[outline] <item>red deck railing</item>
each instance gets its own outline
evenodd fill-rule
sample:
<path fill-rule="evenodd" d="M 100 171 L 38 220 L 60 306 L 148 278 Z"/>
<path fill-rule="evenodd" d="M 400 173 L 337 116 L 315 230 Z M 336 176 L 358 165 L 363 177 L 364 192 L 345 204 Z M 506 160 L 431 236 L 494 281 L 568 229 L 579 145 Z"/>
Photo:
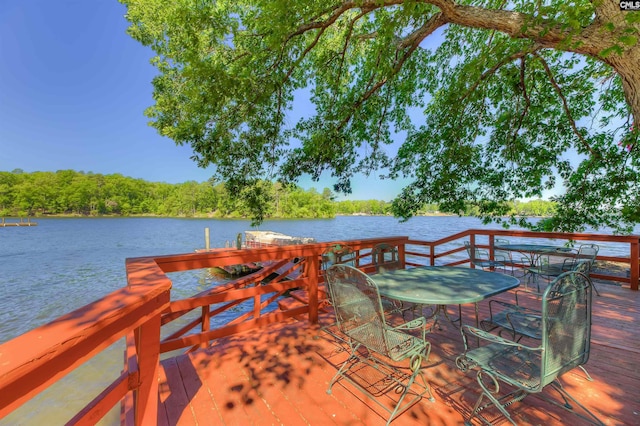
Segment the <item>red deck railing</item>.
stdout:
<path fill-rule="evenodd" d="M 40 327 L 0 345 L 0 419 L 117 340 L 126 337 L 125 362 L 122 373 L 86 406 L 70 419 L 70 424 L 94 424 L 118 403 L 122 403 L 122 424 L 155 424 L 157 415 L 158 365 L 161 354 L 176 350 L 191 350 L 209 345 L 212 340 L 243 331 L 267 326 L 291 317 L 306 313 L 311 323 L 318 320 L 319 288 L 323 282 L 319 266 L 321 253 L 328 247 L 338 242 L 238 250 L 222 249 L 198 253 L 128 259 L 126 263 L 128 286 Z M 373 246 L 382 242 L 398 246 L 401 261 L 408 266 L 431 265 L 458 265 L 469 263 L 462 241 L 466 239 L 476 245 L 492 248 L 495 237 L 508 237 L 618 243 L 629 247 L 629 257 L 598 256 L 598 259 L 629 264 L 629 277 L 599 275 L 595 278 L 616 280 L 637 291 L 640 274 L 640 237 L 591 234 L 537 233 L 526 231 L 490 230 L 467 230 L 436 241 L 426 241 L 395 237 L 342 241 L 358 252 L 357 265 L 368 271 L 370 263 L 370 251 Z M 260 261 L 268 265 L 262 270 L 184 299 L 172 301 L 170 297 L 171 285 L 166 273 L 230 265 Z M 309 295 L 309 303 L 284 310 L 274 308 L 275 301 L 293 288 L 305 288 Z M 264 285 L 264 280 L 275 271 L 277 276 Z M 234 309 L 242 304 L 252 305 L 250 309 Z"/>

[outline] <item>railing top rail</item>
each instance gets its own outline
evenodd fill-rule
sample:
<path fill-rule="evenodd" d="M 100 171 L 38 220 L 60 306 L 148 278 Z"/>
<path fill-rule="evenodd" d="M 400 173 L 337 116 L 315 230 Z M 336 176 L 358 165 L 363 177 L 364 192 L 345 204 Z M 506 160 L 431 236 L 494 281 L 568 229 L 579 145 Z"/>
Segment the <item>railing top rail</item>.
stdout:
<path fill-rule="evenodd" d="M 640 235 L 617 235 L 593 233 L 578 233 L 556 232 L 543 232 L 523 230 L 504 230 L 470 229 L 460 234 L 491 235 L 510 236 L 528 238 L 537 238 L 577 240 L 595 240 L 611 242 L 622 242 L 635 243 L 640 241 Z"/>
<path fill-rule="evenodd" d="M 166 278 L 152 286 L 125 287 L 115 291 L 87 305 L 69 313 L 0 345 L 0 415 L 16 407 L 65 374 L 122 337 L 128 332 L 147 320 L 146 315 L 155 314 L 169 306 L 171 282 Z"/>
<path fill-rule="evenodd" d="M 193 269 L 200 269 L 210 267 L 244 263 L 249 260 L 258 261 L 289 257 L 308 256 L 321 251 L 335 244 L 346 244 L 355 249 L 366 248 L 382 242 L 388 243 L 403 244 L 408 241 L 408 236 L 392 236 L 387 237 L 351 240 L 345 240 L 316 243 L 241 249 L 216 249 L 198 252 L 148 257 L 130 258 L 126 260 L 128 276 L 130 285 L 138 284 L 148 284 L 155 274 Z M 138 271 L 149 277 L 142 280 L 137 280 L 134 271 Z"/>

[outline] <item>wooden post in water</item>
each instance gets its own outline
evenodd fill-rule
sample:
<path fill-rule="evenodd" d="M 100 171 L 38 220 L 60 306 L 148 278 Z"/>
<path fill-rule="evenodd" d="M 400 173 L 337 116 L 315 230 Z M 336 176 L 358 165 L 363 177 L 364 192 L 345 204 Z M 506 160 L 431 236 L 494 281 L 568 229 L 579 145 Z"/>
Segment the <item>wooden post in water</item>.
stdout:
<path fill-rule="evenodd" d="M 210 231 L 208 227 L 206 227 L 205 230 L 205 249 L 208 250 L 210 249 Z"/>

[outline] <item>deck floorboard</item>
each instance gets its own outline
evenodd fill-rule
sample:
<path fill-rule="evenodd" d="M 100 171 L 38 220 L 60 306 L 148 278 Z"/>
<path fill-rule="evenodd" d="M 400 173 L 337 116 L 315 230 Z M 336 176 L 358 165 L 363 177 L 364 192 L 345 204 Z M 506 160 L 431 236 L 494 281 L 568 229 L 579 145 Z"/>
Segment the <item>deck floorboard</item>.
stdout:
<path fill-rule="evenodd" d="M 387 413 L 349 384 L 340 382 L 334 385 L 332 395 L 326 393 L 328 383 L 347 354 L 332 336 L 311 326 L 305 320 L 293 320 L 264 329 L 241 334 L 217 341 L 210 347 L 162 361 L 160 373 L 159 424 L 182 425 L 385 425 Z M 640 305 L 640 293 L 617 286 L 598 283 L 599 296 L 594 295 L 591 356 L 586 368 L 595 381 L 589 382 L 582 370 L 576 369 L 562 377 L 563 386 L 607 425 L 629 425 L 640 424 Z M 462 373 L 455 366 L 455 358 L 464 350 L 458 328 L 442 320 L 441 326 L 428 336 L 432 344 L 431 356 L 424 370 L 437 402 L 424 398 L 392 423 L 396 426 L 431 425 L 459 425 L 470 412 L 479 394 L 475 372 Z M 534 396 L 509 407 L 519 424 L 547 425 L 583 424 L 579 418 Z M 463 314 L 464 322 L 475 323 L 473 307 L 464 305 Z M 480 319 L 488 315 L 487 301 L 480 303 Z M 497 296 L 505 300 L 514 301 L 513 291 Z M 540 301 L 527 295 L 523 303 L 534 305 Z M 323 314 L 320 323 L 329 323 L 330 315 Z"/>

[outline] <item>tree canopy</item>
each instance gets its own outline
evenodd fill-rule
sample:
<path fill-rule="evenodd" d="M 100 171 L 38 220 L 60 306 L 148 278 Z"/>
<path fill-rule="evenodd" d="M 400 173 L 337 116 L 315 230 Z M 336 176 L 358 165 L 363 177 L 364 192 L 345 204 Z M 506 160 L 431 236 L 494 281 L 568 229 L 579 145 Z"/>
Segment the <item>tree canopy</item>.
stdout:
<path fill-rule="evenodd" d="M 80 216 L 134 216 L 138 215 L 174 217 L 252 218 L 252 211 L 246 199 L 228 191 L 224 184 L 215 181 L 201 182 L 190 181 L 176 184 L 146 181 L 117 174 L 99 174 L 70 170 L 26 173 L 19 168 L 11 172 L 0 171 L 0 217 L 13 216 L 75 215 Z M 264 198 L 260 201 L 264 214 L 263 219 L 314 218 L 333 218 L 336 214 L 351 215 L 357 214 L 376 215 L 388 215 L 391 211 L 391 203 L 380 200 L 351 200 L 335 201 L 336 195 L 327 187 L 320 193 L 314 188 L 306 190 L 295 185 L 286 186 L 268 181 L 259 181 Z M 525 202 L 514 202 L 509 213 L 525 216 L 550 216 L 556 207 L 555 203 L 539 200 Z M 441 213 L 439 207 L 433 204 L 424 206 L 417 214 L 430 215 Z M 469 216 L 477 214 L 474 206 L 467 206 L 463 214 Z"/>
<path fill-rule="evenodd" d="M 393 214 L 407 219 L 427 203 L 437 203 L 443 211 L 461 213 L 470 202 L 483 219 L 519 223 L 508 207 L 513 200 L 536 197 L 560 184 L 554 218 L 541 222 L 547 229 L 563 231 L 610 226 L 621 232 L 640 222 L 638 125 L 640 114 L 640 12 L 621 10 L 616 0 L 460 0 L 308 0 L 297 2 L 282 0 L 120 0 L 128 7 L 129 35 L 155 51 L 154 105 L 146 111 L 159 132 L 180 144 L 190 144 L 199 166 L 214 165 L 218 176 L 235 192 L 244 191 L 248 199 L 261 199 L 258 182 L 264 178 L 291 182 L 306 174 L 317 180 L 324 172 L 336 178 L 335 190 L 349 194 L 355 173 L 377 173 L 386 178 L 409 180 L 393 204 Z M 313 105 L 305 115 L 293 108 L 301 98 Z M 256 203 L 252 214 L 259 219 L 263 213 Z"/>
<path fill-rule="evenodd" d="M 106 175 L 66 170 L 26 173 L 19 169 L 10 172 L 0 171 L 0 216 L 72 215 L 85 216 L 100 216 L 107 215 L 126 216 L 145 215 L 181 217 L 250 218 L 253 211 L 246 198 L 229 191 L 223 183 L 213 181 L 201 182 L 190 181 L 177 184 L 150 182 L 117 174 Z M 294 185 L 285 186 L 267 181 L 260 181 L 260 187 L 265 199 L 259 201 L 263 206 L 264 218 L 330 218 L 341 211 L 340 203 L 334 202 L 335 195 L 327 188 L 321 194 L 313 188 L 306 190 Z M 369 207 L 373 202 L 356 201 L 350 207 L 359 212 L 386 213 L 388 206 L 384 205 L 375 211 Z"/>

